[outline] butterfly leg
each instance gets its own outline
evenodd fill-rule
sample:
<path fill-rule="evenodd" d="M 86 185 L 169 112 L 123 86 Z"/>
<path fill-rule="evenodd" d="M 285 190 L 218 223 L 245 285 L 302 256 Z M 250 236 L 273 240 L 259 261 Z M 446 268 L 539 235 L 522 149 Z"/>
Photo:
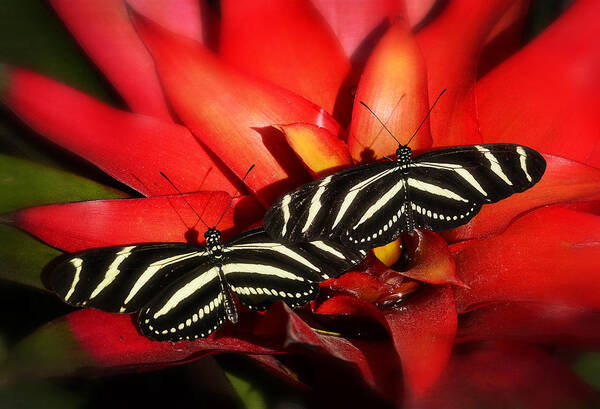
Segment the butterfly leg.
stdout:
<path fill-rule="evenodd" d="M 238 314 L 236 306 L 232 296 L 229 290 L 222 268 L 219 268 L 219 276 L 221 291 L 223 295 L 224 305 L 225 310 L 227 319 L 235 325 L 238 321 Z"/>

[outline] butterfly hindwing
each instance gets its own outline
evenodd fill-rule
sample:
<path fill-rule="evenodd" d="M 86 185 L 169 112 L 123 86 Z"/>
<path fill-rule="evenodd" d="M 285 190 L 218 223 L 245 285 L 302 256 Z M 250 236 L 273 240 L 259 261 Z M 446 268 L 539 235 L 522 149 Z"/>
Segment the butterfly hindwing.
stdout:
<path fill-rule="evenodd" d="M 226 317 L 221 266 L 213 262 L 208 262 L 204 265 L 199 267 L 171 283 L 159 296 L 152 299 L 140 312 L 138 319 L 138 325 L 144 335 L 153 339 L 161 341 L 167 340 L 174 341 L 185 339 L 194 339 L 208 336 L 222 325 Z"/>
<path fill-rule="evenodd" d="M 130 313 L 138 310 L 153 297 L 161 292 L 163 288 L 178 277 L 201 264 L 206 258 L 206 252 L 199 246 L 181 243 L 152 243 L 146 244 L 99 248 L 79 252 L 62 257 L 54 267 L 49 278 L 49 287 L 56 292 L 61 299 L 71 305 L 82 307 L 93 307 L 110 312 Z"/>

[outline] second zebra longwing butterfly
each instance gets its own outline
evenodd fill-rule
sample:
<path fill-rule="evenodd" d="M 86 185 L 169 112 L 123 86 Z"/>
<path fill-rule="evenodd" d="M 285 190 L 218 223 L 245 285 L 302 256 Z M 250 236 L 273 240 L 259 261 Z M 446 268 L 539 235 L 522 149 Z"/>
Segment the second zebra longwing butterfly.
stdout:
<path fill-rule="evenodd" d="M 206 247 L 184 243 L 150 243 L 92 249 L 63 256 L 50 272 L 48 285 L 65 303 L 80 307 L 93 307 L 107 312 L 128 313 L 138 312 L 138 326 L 142 334 L 154 340 L 167 341 L 191 340 L 208 336 L 228 320 L 235 324 L 239 319 L 232 292 L 243 305 L 253 310 L 263 310 L 280 299 L 291 307 L 302 306 L 317 296 L 320 281 L 337 276 L 363 259 L 366 252 L 348 249 L 328 240 L 317 240 L 300 244 L 282 244 L 272 239 L 260 228 L 248 231 L 223 244 L 220 240 L 220 232 L 213 226 L 205 232 Z"/>
<path fill-rule="evenodd" d="M 152 339 L 163 341 L 189 340 L 208 336 L 227 320 L 236 323 L 239 318 L 230 290 L 242 304 L 253 310 L 263 310 L 280 299 L 291 307 L 302 306 L 318 295 L 318 282 L 336 276 L 362 260 L 365 252 L 349 250 L 338 244 L 323 239 L 296 245 L 285 245 L 274 241 L 260 228 L 243 233 L 225 244 L 221 244 L 219 231 L 212 227 L 205 234 L 207 247 L 183 243 L 153 243 L 93 249 L 71 254 L 51 271 L 49 286 L 67 303 L 79 307 L 93 307 L 107 312 L 132 313 L 139 311 L 138 324 L 142 334 Z"/>
<path fill-rule="evenodd" d="M 435 150 L 413 158 L 411 149 L 406 145 L 400 144 L 396 152 L 397 159 L 363 165 L 345 170 L 304 185 L 278 199 L 266 213 L 263 223 L 267 233 L 277 240 L 288 242 L 310 241 L 319 238 L 333 239 L 348 247 L 366 249 L 384 245 L 396 239 L 404 232 L 412 232 L 416 227 L 436 231 L 448 230 L 465 224 L 478 213 L 483 204 L 496 202 L 518 192 L 523 192 L 537 183 L 543 175 L 546 165 L 544 158 L 533 149 L 520 145 L 500 143 L 452 147 Z"/>

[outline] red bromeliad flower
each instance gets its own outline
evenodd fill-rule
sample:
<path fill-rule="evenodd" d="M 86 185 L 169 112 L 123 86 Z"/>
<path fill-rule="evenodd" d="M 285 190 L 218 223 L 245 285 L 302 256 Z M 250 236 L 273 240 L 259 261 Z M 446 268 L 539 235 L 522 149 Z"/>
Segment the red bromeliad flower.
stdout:
<path fill-rule="evenodd" d="M 411 145 L 414 150 L 473 143 L 507 142 L 525 144 L 545 154 L 547 173 L 533 189 L 484 208 L 468 225 L 442 234 L 419 231 L 414 239 L 377 249 L 360 269 L 321 284 L 323 297 L 301 313 L 276 303 L 266 314 L 245 313 L 237 326 L 227 326 L 208 338 L 192 342 L 154 342 L 141 336 L 128 316 L 87 309 L 75 311 L 36 332 L 14 349 L 21 358 L 50 333 L 58 331 L 65 341 L 58 347 L 72 358 L 57 367 L 35 355 L 11 368 L 13 376 L 43 369 L 54 375 L 87 368 L 158 368 L 187 362 L 217 352 L 241 352 L 285 377 L 338 393 L 337 380 L 357 376 L 386 402 L 421 407 L 508 407 L 555 408 L 574 402 L 593 405 L 595 396 L 570 370 L 540 346 L 600 347 L 600 216 L 600 120 L 597 114 L 599 52 L 593 41 L 600 33 L 596 20 L 600 7 L 596 0 L 579 0 L 535 40 L 521 48 L 519 34 L 528 5 L 527 0 L 453 1 L 428 13 L 431 2 L 370 1 L 350 6 L 342 0 L 285 1 L 222 0 L 219 19 L 214 9 L 191 0 L 156 2 L 140 0 L 82 1 L 50 0 L 58 15 L 119 93 L 130 110 L 117 109 L 44 76 L 14 66 L 7 70 L 2 100 L 23 121 L 46 138 L 81 157 L 145 197 L 46 205 L 21 210 L 9 216 L 9 221 L 44 242 L 65 251 L 131 243 L 192 240 L 204 232 L 195 215 L 158 172 L 165 172 L 209 225 L 215 222 L 251 163 L 257 166 L 245 182 L 247 194 L 237 199 L 219 226 L 227 239 L 260 221 L 268 204 L 287 191 L 310 180 L 357 163 L 376 160 L 395 151 L 396 144 L 358 101 L 365 101 L 401 141 L 407 141 L 442 88 L 448 90 Z M 304 369 L 311 364 L 320 366 L 309 380 Z M 552 391 L 541 396 L 527 392 L 535 387 Z"/>

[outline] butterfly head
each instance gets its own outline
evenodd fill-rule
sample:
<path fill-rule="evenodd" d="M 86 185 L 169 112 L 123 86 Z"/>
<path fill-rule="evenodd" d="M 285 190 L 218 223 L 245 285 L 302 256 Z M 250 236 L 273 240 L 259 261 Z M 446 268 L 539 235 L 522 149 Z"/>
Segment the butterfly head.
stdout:
<path fill-rule="evenodd" d="M 396 151 L 397 162 L 402 166 L 408 166 L 411 160 L 412 155 L 412 151 L 410 147 L 404 145 L 400 145 Z"/>
<path fill-rule="evenodd" d="M 221 236 L 219 231 L 214 227 L 208 229 L 204 234 L 204 236 L 206 241 L 206 245 L 211 254 L 217 255 L 221 254 L 222 247 L 221 244 Z"/>

